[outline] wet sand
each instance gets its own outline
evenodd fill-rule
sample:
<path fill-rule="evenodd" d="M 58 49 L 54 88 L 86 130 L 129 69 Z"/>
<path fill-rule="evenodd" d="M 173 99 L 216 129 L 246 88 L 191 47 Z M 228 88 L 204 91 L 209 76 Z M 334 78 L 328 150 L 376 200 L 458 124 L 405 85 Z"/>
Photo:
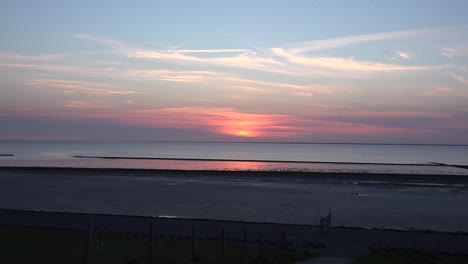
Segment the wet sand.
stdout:
<path fill-rule="evenodd" d="M 463 202 L 468 200 L 468 178 L 463 176 L 355 174 L 309 173 L 300 172 L 200 171 L 98 169 L 31 168 L 0 168 L 0 208 L 32 210 L 45 210 L 86 213 L 100 213 L 230 220 L 235 220 L 297 224 L 318 224 L 321 216 L 331 208 L 333 215 L 333 225 L 340 226 L 394 228 L 406 230 L 425 229 L 448 231 L 468 231 L 468 209 Z"/>

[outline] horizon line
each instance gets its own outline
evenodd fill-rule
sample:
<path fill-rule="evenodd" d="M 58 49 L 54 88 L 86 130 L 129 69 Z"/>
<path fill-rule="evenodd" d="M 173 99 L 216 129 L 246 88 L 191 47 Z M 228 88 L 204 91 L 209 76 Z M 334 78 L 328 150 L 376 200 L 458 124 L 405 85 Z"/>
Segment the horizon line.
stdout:
<path fill-rule="evenodd" d="M 250 143 L 255 144 L 316 144 L 320 144 L 327 145 L 325 144 L 348 145 L 415 145 L 438 146 L 468 146 L 468 143 L 452 143 L 454 144 L 448 143 L 383 143 L 373 142 L 365 143 L 343 142 L 314 142 L 292 141 L 210 141 L 182 140 L 120 140 L 111 140 L 89 139 L 51 139 L 47 138 L 43 139 L 38 138 L 32 139 L 1 139 L 0 137 L 0 141 L 49 141 L 62 142 L 66 141 L 73 142 L 81 142 L 79 141 L 88 142 L 154 142 L 181 143 L 230 143 L 246 144 Z"/>

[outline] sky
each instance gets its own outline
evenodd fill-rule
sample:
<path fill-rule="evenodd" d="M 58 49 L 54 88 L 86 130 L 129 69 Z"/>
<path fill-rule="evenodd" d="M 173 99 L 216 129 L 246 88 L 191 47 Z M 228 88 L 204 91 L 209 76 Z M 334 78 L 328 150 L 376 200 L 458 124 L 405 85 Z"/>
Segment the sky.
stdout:
<path fill-rule="evenodd" d="M 0 140 L 32 139 L 55 140 L 127 140 L 269 142 L 370 143 L 439 144 L 468 144 L 468 1 L 400 0 L 389 1 L 369 0 L 353 1 L 317 0 L 265 1 L 245 0 L 227 1 L 123 1 L 3 0 L 0 15 Z"/>

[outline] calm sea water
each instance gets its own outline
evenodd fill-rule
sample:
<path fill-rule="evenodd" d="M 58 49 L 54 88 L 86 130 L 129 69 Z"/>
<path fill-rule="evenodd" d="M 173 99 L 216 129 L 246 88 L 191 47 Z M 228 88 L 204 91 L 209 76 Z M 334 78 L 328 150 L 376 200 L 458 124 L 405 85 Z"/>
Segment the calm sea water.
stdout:
<path fill-rule="evenodd" d="M 450 174 L 468 174 L 468 170 L 464 169 L 442 166 L 433 166 L 433 162 L 438 163 L 464 165 L 468 165 L 468 146 L 438 145 L 389 145 L 367 144 L 310 144 L 288 143 L 213 143 L 191 142 L 101 142 L 79 141 L 0 141 L 0 154 L 14 154 L 12 157 L 0 156 L 0 166 L 34 166 L 128 168 L 181 169 L 248 170 L 293 170 L 345 172 L 409 173 Z M 128 160 L 79 159 L 72 156 L 90 156 L 135 157 L 161 158 L 246 160 L 257 161 L 261 160 L 278 161 L 273 163 L 257 162 L 217 161 L 148 160 Z M 383 163 L 414 164 L 412 165 L 374 165 L 361 163 Z M 288 161 L 319 162 L 317 163 L 288 163 Z M 353 163 L 357 164 L 336 164 L 336 162 Z"/>
<path fill-rule="evenodd" d="M 42 173 L 0 170 L 0 208 L 78 212 L 168 216 L 291 223 L 316 223 L 321 215 L 331 207 L 334 213 L 334 225 L 430 229 L 455 231 L 468 229 L 466 219 L 468 212 L 464 202 L 468 194 L 466 185 L 452 184 L 413 183 L 411 177 L 401 180 L 404 185 L 386 184 L 387 177 L 362 184 L 356 181 L 332 182 L 302 178 L 295 179 L 259 177 L 251 178 L 188 174 L 172 177 L 161 175 L 157 177 L 110 174 L 105 176 L 97 175 Z M 429 162 L 464 165 L 468 163 L 468 146 L 315 144 L 225 143 L 139 142 L 92 142 L 2 141 L 0 145 L 0 154 L 14 154 L 12 157 L 0 156 L 0 166 L 35 166 L 109 168 L 131 168 L 205 170 L 235 170 L 341 172 L 425 174 L 450 175 L 468 175 L 468 169 L 434 165 Z M 92 159 L 72 158 L 76 155 L 208 159 L 255 160 L 272 160 L 284 162 L 261 162 L 172 160 Z M 292 163 L 286 161 L 314 161 L 319 163 Z M 400 163 L 400 165 L 386 165 L 380 163 Z"/>

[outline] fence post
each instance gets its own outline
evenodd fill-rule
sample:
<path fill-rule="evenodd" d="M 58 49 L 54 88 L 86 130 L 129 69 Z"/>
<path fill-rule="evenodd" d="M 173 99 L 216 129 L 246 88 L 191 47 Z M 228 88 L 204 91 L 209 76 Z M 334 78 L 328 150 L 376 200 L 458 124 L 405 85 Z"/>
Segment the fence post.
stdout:
<path fill-rule="evenodd" d="M 86 264 L 91 264 L 92 244 L 93 235 L 94 223 L 92 215 L 91 217 L 90 215 L 88 227 L 88 231 L 86 237 L 84 245 L 84 251 L 83 249 L 84 254 L 84 258 L 83 263 Z"/>
<path fill-rule="evenodd" d="M 152 220 L 149 224 L 148 237 L 148 263 L 151 264 L 153 263 L 154 239 L 154 223 Z"/>
<path fill-rule="evenodd" d="M 221 240 L 222 252 L 222 256 L 225 256 L 225 232 L 224 228 L 222 228 L 221 235 Z"/>
<path fill-rule="evenodd" d="M 246 250 L 247 236 L 247 232 L 245 228 L 243 230 L 243 250 Z"/>
<path fill-rule="evenodd" d="M 196 250 L 196 236 L 195 227 L 192 227 L 192 261 L 194 261 L 198 260 L 198 258 Z"/>
<path fill-rule="evenodd" d="M 282 242 L 283 246 L 281 246 L 285 249 L 289 248 L 288 247 L 287 238 L 287 232 L 283 230 L 282 235 Z"/>

